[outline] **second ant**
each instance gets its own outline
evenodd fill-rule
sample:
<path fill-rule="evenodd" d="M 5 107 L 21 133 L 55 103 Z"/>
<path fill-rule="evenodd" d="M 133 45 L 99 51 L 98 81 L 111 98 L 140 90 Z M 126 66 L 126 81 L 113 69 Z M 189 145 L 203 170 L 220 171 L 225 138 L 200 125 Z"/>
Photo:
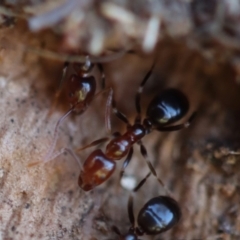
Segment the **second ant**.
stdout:
<path fill-rule="evenodd" d="M 58 129 L 60 125 L 68 115 L 74 112 L 78 114 L 83 114 L 87 109 L 90 104 L 94 98 L 104 91 L 109 89 L 103 90 L 96 94 L 96 80 L 92 73 L 94 65 L 87 56 L 84 64 L 78 63 L 73 63 L 73 68 L 75 72 L 68 77 L 65 84 L 66 88 L 66 94 L 67 100 L 70 106 L 70 108 L 58 121 L 55 127 L 53 141 L 44 159 L 45 162 L 49 161 L 52 157 L 53 153 L 58 137 Z M 102 66 L 101 64 L 97 64 L 98 67 L 101 74 L 102 88 L 104 88 L 105 82 L 105 78 Z M 67 61 L 64 65 L 61 81 L 61 85 L 64 80 L 65 80 L 66 74 L 69 64 Z M 55 96 L 55 100 L 49 112 L 49 116 L 50 115 L 54 106 L 55 106 L 60 94 L 61 89 L 59 89 Z"/>

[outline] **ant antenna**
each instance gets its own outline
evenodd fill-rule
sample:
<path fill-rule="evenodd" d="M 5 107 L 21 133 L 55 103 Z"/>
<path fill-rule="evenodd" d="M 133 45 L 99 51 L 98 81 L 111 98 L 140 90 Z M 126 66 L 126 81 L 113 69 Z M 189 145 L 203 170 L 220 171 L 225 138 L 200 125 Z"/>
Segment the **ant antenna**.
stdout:
<path fill-rule="evenodd" d="M 135 118 L 135 123 L 140 122 L 141 122 L 141 107 L 140 103 L 141 99 L 141 95 L 143 91 L 143 89 L 146 83 L 149 79 L 149 78 L 151 75 L 153 71 L 154 65 L 155 67 L 155 62 L 154 62 L 151 67 L 151 68 L 147 73 L 141 83 L 138 89 L 137 93 L 135 97 L 135 105 L 137 113 L 136 120 Z"/>
<path fill-rule="evenodd" d="M 78 164 L 80 168 L 81 171 L 83 168 L 81 163 L 79 159 L 75 153 L 74 152 L 74 151 L 68 148 L 63 148 L 61 149 L 57 152 L 51 155 L 51 158 L 48 159 L 48 161 L 52 160 L 59 156 L 65 152 L 67 152 L 75 159 Z"/>
<path fill-rule="evenodd" d="M 56 156 L 53 158 L 52 155 L 56 145 L 58 137 L 58 130 L 60 125 L 64 120 L 65 118 L 69 116 L 69 115 L 74 109 L 74 107 L 72 107 L 69 111 L 60 118 L 57 123 L 54 130 L 53 141 L 53 142 L 48 152 L 44 158 L 43 162 L 44 161 L 45 162 L 51 161 L 50 160 L 55 158 Z"/>

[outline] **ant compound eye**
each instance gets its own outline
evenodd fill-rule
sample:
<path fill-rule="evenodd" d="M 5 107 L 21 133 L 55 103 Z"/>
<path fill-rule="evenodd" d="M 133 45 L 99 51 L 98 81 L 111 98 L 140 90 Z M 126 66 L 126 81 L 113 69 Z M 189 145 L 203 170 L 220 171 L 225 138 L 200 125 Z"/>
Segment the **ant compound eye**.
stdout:
<path fill-rule="evenodd" d="M 147 110 L 147 116 L 149 120 L 153 125 L 158 126 L 162 126 L 176 122 L 185 116 L 189 109 L 189 104 L 188 100 L 184 94 L 180 91 L 176 89 L 170 89 L 166 90 L 162 93 L 154 97 L 152 101 L 151 101 Z"/>

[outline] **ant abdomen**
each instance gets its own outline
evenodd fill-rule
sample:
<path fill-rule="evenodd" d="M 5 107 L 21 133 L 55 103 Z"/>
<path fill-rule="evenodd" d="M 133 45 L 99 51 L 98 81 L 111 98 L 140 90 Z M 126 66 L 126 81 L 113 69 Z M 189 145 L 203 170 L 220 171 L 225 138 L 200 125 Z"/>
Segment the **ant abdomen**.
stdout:
<path fill-rule="evenodd" d="M 156 235 L 166 231 L 173 227 L 176 223 L 177 224 L 181 217 L 181 212 L 180 208 L 178 204 L 173 198 L 166 196 L 160 196 L 153 198 L 146 203 L 140 211 L 138 217 L 137 221 L 138 223 L 139 229 L 148 235 Z"/>
<path fill-rule="evenodd" d="M 99 185 L 105 181 L 111 176 L 115 169 L 116 165 L 115 161 L 112 160 L 106 157 L 100 149 L 97 149 L 87 158 L 80 173 L 78 181 L 79 186 L 85 191 L 88 191 Z"/>
<path fill-rule="evenodd" d="M 189 104 L 188 100 L 184 94 L 180 91 L 176 89 L 171 88 L 166 90 L 153 98 L 148 107 L 147 112 L 147 117 L 153 126 L 157 127 L 161 127 L 176 122 L 186 115 L 185 114 L 189 111 Z"/>
<path fill-rule="evenodd" d="M 87 103 L 91 102 L 95 94 L 96 88 L 96 82 L 94 77 L 92 76 L 84 76 L 84 77 L 73 74 L 69 79 L 67 85 L 67 97 L 71 108 L 74 108 L 74 111 L 79 113 L 85 111 L 86 105 Z"/>

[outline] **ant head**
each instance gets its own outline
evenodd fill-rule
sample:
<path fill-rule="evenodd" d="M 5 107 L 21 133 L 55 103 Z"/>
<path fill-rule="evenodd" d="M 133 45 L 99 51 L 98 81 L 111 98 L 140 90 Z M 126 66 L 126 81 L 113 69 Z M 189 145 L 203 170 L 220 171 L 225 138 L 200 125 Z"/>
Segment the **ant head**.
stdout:
<path fill-rule="evenodd" d="M 116 226 L 112 226 L 112 230 L 118 235 L 118 240 L 141 240 L 138 237 L 137 233 L 135 233 L 135 230 L 137 230 L 133 227 L 130 228 L 127 234 L 123 235 L 121 233 L 117 227 Z"/>
<path fill-rule="evenodd" d="M 86 60 L 84 63 L 73 63 L 73 67 L 76 72 L 76 73 L 80 75 L 89 73 L 92 69 L 94 65 L 90 60 L 88 56 L 87 55 Z"/>
<path fill-rule="evenodd" d="M 180 219 L 181 217 L 181 212 L 180 208 L 178 204 L 175 200 L 170 197 L 166 196 L 159 196 L 154 198 L 153 198 L 146 203 L 140 211 L 138 217 L 137 222 L 138 220 L 138 225 L 141 231 L 148 235 L 156 235 L 166 231 L 173 227 Z"/>
<path fill-rule="evenodd" d="M 160 94 L 156 95 L 150 103 L 147 110 L 147 117 L 148 121 L 152 123 L 153 126 L 157 127 L 161 127 L 178 121 L 179 120 L 188 112 L 189 108 L 189 104 L 188 100 L 184 94 L 178 90 L 176 89 L 168 89 L 166 90 Z"/>
<path fill-rule="evenodd" d="M 119 237 L 117 238 L 120 240 L 141 240 L 138 238 L 138 234 L 134 232 L 136 231 L 134 230 L 138 230 L 137 229 L 133 227 L 132 226 L 129 230 L 127 234 L 123 235 L 120 233 L 119 229 L 115 226 L 113 226 L 112 229 L 115 233 L 117 233 Z"/>

